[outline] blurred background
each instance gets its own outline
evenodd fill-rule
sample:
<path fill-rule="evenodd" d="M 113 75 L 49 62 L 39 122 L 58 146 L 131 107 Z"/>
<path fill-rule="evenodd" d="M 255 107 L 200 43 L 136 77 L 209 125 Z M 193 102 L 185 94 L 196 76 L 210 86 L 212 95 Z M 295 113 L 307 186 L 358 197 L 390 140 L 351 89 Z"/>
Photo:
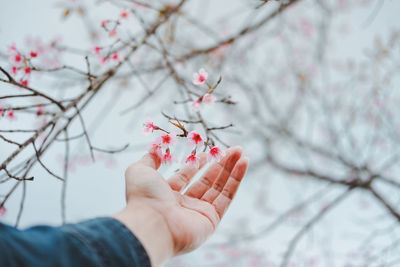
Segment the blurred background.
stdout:
<path fill-rule="evenodd" d="M 179 1 L 89 0 L 0 1 L 0 79 L 0 220 L 23 228 L 37 224 L 58 225 L 116 213 L 124 206 L 124 169 L 142 156 L 155 136 L 143 136 L 143 123 L 148 116 L 160 127 L 173 129 L 167 120 L 177 118 L 189 129 L 198 131 L 221 147 L 241 145 L 251 160 L 248 175 L 215 235 L 196 251 L 173 259 L 165 266 L 400 266 L 400 164 L 400 117 L 397 112 L 400 101 L 399 85 L 400 55 L 399 0 L 288 0 L 284 1 L 228 0 Z M 223 77 L 213 93 L 217 100 L 214 105 L 202 104 L 198 112 L 191 103 L 206 93 L 208 88 L 192 84 L 192 77 L 201 67 L 209 73 L 208 82 L 213 86 Z M 191 151 L 185 144 L 178 144 L 172 151 L 180 162 L 160 167 L 166 178 L 179 168 L 182 158 Z"/>

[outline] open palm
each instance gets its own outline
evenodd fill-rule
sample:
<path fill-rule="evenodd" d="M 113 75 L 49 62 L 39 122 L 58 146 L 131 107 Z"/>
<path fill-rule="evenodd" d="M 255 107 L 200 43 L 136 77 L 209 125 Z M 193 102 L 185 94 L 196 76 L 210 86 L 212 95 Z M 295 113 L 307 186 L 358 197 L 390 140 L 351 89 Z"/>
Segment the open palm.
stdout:
<path fill-rule="evenodd" d="M 145 201 L 150 207 L 163 216 L 172 237 L 176 254 L 192 250 L 205 241 L 210 234 L 214 231 L 232 200 L 247 169 L 248 159 L 242 156 L 241 147 L 234 147 L 226 150 L 226 156 L 219 162 L 213 163 L 205 172 L 200 179 L 187 188 L 191 180 L 199 170 L 206 162 L 206 153 L 199 153 L 200 163 L 199 169 L 193 165 L 186 165 L 166 181 L 157 170 L 160 165 L 160 159 L 156 156 L 149 154 L 145 155 L 141 160 L 131 165 L 126 171 L 127 197 L 128 202 L 139 201 Z"/>

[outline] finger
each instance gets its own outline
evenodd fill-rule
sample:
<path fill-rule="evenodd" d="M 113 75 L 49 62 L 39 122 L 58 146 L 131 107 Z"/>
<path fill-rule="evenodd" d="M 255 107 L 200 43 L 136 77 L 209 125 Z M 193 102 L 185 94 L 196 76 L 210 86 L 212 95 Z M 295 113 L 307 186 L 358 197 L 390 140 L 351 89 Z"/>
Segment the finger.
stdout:
<path fill-rule="evenodd" d="M 168 183 L 173 190 L 181 192 L 180 191 L 182 190 L 189 184 L 191 180 L 195 175 L 205 164 L 207 160 L 206 159 L 207 156 L 205 152 L 201 152 L 203 153 L 199 153 L 199 165 L 198 169 L 194 164 L 187 164 L 174 174 L 168 179 Z"/>
<path fill-rule="evenodd" d="M 242 151 L 240 147 L 232 147 L 227 150 L 224 158 L 220 162 L 216 162 L 211 165 L 202 176 L 202 177 L 191 186 L 189 188 L 185 194 L 191 197 L 196 198 L 201 198 L 206 191 L 210 188 L 221 171 L 226 163 L 236 157 L 240 158 Z"/>
<path fill-rule="evenodd" d="M 226 183 L 231 174 L 231 173 L 240 157 L 241 157 L 241 153 L 236 153 L 231 157 L 229 158 L 220 172 L 217 178 L 210 188 L 205 192 L 201 199 L 210 203 L 212 203 L 219 194 L 220 194 Z"/>
<path fill-rule="evenodd" d="M 155 154 L 151 153 L 146 153 L 142 158 L 142 159 L 135 163 L 133 164 L 142 164 L 149 167 L 154 169 L 157 170 L 160 166 L 161 162 L 161 158 Z"/>
<path fill-rule="evenodd" d="M 249 159 L 245 157 L 239 160 L 236 164 L 232 173 L 224 187 L 222 191 L 217 197 L 212 204 L 215 208 L 220 218 L 222 218 L 225 212 L 229 206 L 236 193 L 239 186 L 246 172 L 248 165 Z"/>

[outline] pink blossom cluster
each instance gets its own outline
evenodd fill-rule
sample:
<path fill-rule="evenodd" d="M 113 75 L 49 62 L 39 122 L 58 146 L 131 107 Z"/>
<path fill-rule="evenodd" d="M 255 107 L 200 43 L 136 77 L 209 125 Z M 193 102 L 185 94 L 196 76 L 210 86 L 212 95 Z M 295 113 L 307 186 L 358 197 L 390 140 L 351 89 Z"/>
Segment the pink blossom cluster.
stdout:
<path fill-rule="evenodd" d="M 194 85 L 200 85 L 207 84 L 208 90 L 207 93 L 206 93 L 194 101 L 191 102 L 192 107 L 197 111 L 201 109 L 201 105 L 202 103 L 211 104 L 211 105 L 215 103 L 216 99 L 214 95 L 212 95 L 212 90 L 216 89 L 209 85 L 207 83 L 208 74 L 203 67 L 199 71 L 194 73 L 193 75 L 193 79 L 192 81 Z"/>
<path fill-rule="evenodd" d="M 186 141 L 187 145 L 192 148 L 190 154 L 186 156 L 183 160 L 184 163 L 191 164 L 199 168 L 200 160 L 197 154 L 197 150 L 203 148 L 208 149 L 208 153 L 207 157 L 208 161 L 215 160 L 219 161 L 224 155 L 224 151 L 217 146 L 212 145 L 207 143 L 204 138 L 199 132 L 195 131 L 187 132 L 183 125 L 178 121 L 177 125 L 176 123 L 171 123 L 176 126 L 184 132 L 183 134 L 177 134 L 172 131 L 167 131 L 155 125 L 151 119 L 147 118 L 144 124 L 143 132 L 147 135 L 159 130 L 160 134 L 153 142 L 151 142 L 148 148 L 149 153 L 158 156 L 161 160 L 162 163 L 167 164 L 177 161 L 175 157 L 171 154 L 171 150 L 173 146 L 177 144 L 177 137 L 179 137 Z"/>
<path fill-rule="evenodd" d="M 10 120 L 12 121 L 18 118 L 16 116 L 13 109 L 12 108 L 8 108 L 4 107 L 0 104 L 0 118 L 5 117 Z M 42 104 L 39 104 L 37 107 L 36 116 L 38 117 L 44 114 L 44 108 Z"/>
<path fill-rule="evenodd" d="M 18 80 L 20 84 L 24 86 L 28 86 L 29 80 L 31 75 L 32 67 L 31 62 L 34 58 L 38 57 L 38 53 L 35 51 L 31 51 L 26 55 L 25 55 L 18 51 L 18 50 L 15 44 L 12 44 L 9 48 L 7 54 L 9 58 L 9 60 L 11 64 L 11 68 L 10 72 L 14 77 L 14 79 Z"/>
<path fill-rule="evenodd" d="M 113 20 L 109 19 L 105 19 L 101 21 L 101 27 L 107 32 L 109 37 L 116 37 L 118 36 L 118 32 L 117 29 L 120 24 L 121 26 L 121 21 L 124 20 L 128 20 L 131 15 L 131 11 L 128 9 L 124 9 L 126 8 L 122 9 L 118 18 Z"/>
<path fill-rule="evenodd" d="M 104 64 L 107 62 L 111 60 L 115 62 L 119 62 L 120 60 L 120 54 L 117 52 L 113 52 L 111 53 L 103 50 L 107 50 L 109 49 L 105 49 L 99 46 L 94 46 L 93 48 L 93 52 L 99 59 L 102 64 Z"/>
<path fill-rule="evenodd" d="M 6 117 L 10 120 L 12 120 L 16 119 L 16 117 L 14 113 L 13 109 L 4 109 L 0 104 L 0 117 Z"/>
<path fill-rule="evenodd" d="M 113 20 L 109 19 L 106 19 L 102 20 L 100 24 L 103 29 L 107 32 L 109 37 L 118 37 L 118 28 L 121 24 L 122 19 L 123 20 L 127 20 L 131 15 L 131 11 L 128 9 L 122 9 L 118 18 Z M 120 60 L 120 54 L 116 51 L 110 51 L 111 49 L 107 49 L 98 45 L 94 45 L 93 50 L 94 54 L 98 57 L 101 63 L 104 64 L 110 60 L 114 61 L 115 62 L 119 62 Z"/>

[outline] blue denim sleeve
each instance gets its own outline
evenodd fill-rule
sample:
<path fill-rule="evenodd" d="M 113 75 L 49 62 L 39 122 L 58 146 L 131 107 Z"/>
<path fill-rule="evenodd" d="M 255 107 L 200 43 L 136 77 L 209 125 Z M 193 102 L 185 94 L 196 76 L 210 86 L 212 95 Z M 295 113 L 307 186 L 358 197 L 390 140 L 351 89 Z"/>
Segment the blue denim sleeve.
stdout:
<path fill-rule="evenodd" d="M 120 222 L 112 218 L 98 218 L 75 224 L 67 224 L 60 227 L 41 226 L 37 226 L 23 230 L 19 230 L 13 227 L 0 223 L 0 266 L 86 266 L 135 266 L 146 267 L 150 266 L 150 260 L 145 250 L 139 240 Z"/>

